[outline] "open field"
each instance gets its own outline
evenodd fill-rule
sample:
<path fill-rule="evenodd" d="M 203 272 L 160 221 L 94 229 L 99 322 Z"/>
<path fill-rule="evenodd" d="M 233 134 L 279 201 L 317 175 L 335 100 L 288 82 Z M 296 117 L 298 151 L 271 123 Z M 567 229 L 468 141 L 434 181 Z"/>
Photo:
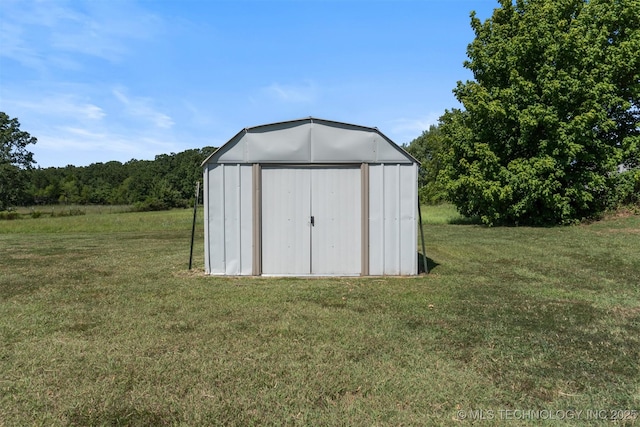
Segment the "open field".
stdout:
<path fill-rule="evenodd" d="M 432 274 L 414 278 L 362 278 L 282 279 L 205 277 L 202 273 L 202 223 L 200 218 L 194 271 L 187 272 L 192 210 L 142 213 L 89 213 L 79 216 L 0 221 L 0 426 L 27 425 L 433 425 L 469 424 L 485 412 L 475 425 L 640 425 L 640 216 L 614 217 L 589 225 L 561 228 L 491 228 L 447 223 L 462 222 L 449 206 L 422 209 Z"/>
<path fill-rule="evenodd" d="M 87 215 L 110 213 L 119 213 L 130 212 L 133 210 L 131 205 L 89 205 L 61 204 L 59 205 L 46 205 L 23 207 L 18 207 L 15 211 L 19 216 L 19 218 L 36 217 L 75 216 L 89 214 Z"/>

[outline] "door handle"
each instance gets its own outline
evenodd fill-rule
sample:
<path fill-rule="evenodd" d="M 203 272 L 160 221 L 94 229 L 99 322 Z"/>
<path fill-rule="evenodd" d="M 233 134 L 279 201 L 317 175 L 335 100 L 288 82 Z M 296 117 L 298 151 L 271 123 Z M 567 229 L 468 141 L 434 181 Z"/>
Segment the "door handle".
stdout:
<path fill-rule="evenodd" d="M 311 216 L 310 218 L 310 222 L 312 226 L 314 226 L 315 220 L 314 221 L 314 216 Z"/>

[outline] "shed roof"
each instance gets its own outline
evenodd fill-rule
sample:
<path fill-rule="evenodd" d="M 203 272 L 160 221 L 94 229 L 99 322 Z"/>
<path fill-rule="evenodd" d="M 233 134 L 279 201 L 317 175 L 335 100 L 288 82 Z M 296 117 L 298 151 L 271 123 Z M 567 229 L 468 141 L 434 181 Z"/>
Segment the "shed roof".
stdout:
<path fill-rule="evenodd" d="M 243 129 L 226 143 L 209 156 L 202 164 L 215 163 L 369 163 L 419 163 L 416 159 L 375 128 L 367 127 L 310 117 L 301 119 L 262 125 Z"/>

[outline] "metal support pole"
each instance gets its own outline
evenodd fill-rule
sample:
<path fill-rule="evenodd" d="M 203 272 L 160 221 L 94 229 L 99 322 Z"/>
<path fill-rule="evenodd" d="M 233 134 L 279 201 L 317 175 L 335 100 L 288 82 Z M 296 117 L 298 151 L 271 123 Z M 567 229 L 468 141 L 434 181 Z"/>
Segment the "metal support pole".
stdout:
<path fill-rule="evenodd" d="M 425 242 L 423 229 L 423 225 L 421 211 L 421 206 L 419 196 L 419 192 L 418 195 L 418 212 L 420 227 L 421 241 L 422 249 L 423 261 L 425 272 L 427 275 L 429 272 L 426 253 L 425 246 Z"/>
<path fill-rule="evenodd" d="M 195 233 L 196 220 L 197 212 L 197 207 L 199 199 L 200 187 L 200 181 L 197 181 L 195 196 L 194 204 L 193 217 L 192 227 L 191 240 L 190 250 L 189 269 L 190 271 L 192 268 L 193 252 Z"/>

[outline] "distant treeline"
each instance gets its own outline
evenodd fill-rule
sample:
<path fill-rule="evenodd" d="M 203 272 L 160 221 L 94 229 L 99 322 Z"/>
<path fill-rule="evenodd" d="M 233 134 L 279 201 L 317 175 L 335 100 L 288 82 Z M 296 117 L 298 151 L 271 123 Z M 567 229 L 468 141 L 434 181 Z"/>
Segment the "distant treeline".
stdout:
<path fill-rule="evenodd" d="M 141 210 L 157 210 L 188 206 L 194 197 L 196 182 L 202 179 L 201 162 L 216 149 L 213 147 L 206 147 L 199 149 L 193 149 L 178 153 L 165 154 L 156 156 L 154 160 L 131 160 L 125 163 L 112 161 L 80 167 L 70 165 L 65 167 L 36 168 L 26 172 L 29 176 L 29 183 L 22 195 L 21 205 L 25 206 L 61 204 L 135 205 Z"/>

